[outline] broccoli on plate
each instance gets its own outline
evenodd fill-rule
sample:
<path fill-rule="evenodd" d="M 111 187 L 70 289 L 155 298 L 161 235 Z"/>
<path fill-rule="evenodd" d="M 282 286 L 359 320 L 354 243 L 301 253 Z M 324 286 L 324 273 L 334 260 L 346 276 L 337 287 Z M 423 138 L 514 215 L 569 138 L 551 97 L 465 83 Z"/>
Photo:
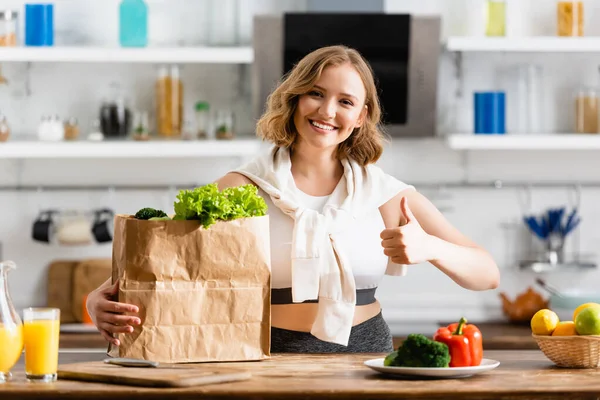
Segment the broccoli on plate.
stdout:
<path fill-rule="evenodd" d="M 449 367 L 450 355 L 448 346 L 444 343 L 438 342 L 430 339 L 424 335 L 420 334 L 409 334 L 406 339 L 398 349 L 387 356 L 384 361 L 384 366 L 412 367 L 435 368 L 444 368 Z"/>

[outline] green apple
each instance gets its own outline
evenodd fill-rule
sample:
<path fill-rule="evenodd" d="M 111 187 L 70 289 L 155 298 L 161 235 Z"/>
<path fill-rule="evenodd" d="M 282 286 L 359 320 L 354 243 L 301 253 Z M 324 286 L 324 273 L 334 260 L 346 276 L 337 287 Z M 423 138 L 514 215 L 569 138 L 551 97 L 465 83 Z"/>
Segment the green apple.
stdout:
<path fill-rule="evenodd" d="M 600 335 L 600 308 L 596 307 L 590 307 L 582 310 L 577 316 L 575 322 L 575 326 L 576 330 L 579 335 Z"/>

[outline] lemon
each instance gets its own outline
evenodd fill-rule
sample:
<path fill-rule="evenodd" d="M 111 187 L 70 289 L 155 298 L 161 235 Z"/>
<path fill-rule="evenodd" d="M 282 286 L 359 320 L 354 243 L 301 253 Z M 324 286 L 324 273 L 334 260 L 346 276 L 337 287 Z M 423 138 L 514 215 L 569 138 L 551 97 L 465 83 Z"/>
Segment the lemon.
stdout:
<path fill-rule="evenodd" d="M 573 321 L 575 321 L 577 317 L 577 316 L 583 309 L 591 307 L 600 307 L 600 304 L 592 302 L 588 302 L 590 303 L 585 303 L 578 306 L 575 310 L 573 314 Z"/>
<path fill-rule="evenodd" d="M 575 323 L 572 321 L 562 321 L 557 324 L 557 325 L 553 332 L 552 331 L 552 336 L 574 336 L 578 335 L 578 334 L 575 327 Z"/>
<path fill-rule="evenodd" d="M 543 309 L 536 312 L 532 318 L 530 322 L 532 333 L 538 335 L 551 335 L 559 323 L 560 321 L 558 315 L 554 312 L 548 309 Z"/>

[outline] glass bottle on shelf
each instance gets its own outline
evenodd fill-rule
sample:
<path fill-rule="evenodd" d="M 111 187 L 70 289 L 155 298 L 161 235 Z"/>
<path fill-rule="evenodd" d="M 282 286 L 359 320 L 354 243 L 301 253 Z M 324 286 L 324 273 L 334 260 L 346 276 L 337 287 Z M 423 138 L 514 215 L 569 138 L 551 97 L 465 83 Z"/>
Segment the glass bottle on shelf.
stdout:
<path fill-rule="evenodd" d="M 234 119 L 233 112 L 226 109 L 221 110 L 217 111 L 215 123 L 215 135 L 216 139 L 232 139 L 235 137 L 234 130 Z"/>
<path fill-rule="evenodd" d="M 18 30 L 18 13 L 15 11 L 8 10 L 6 11 L 0 11 L 0 47 L 13 47 L 17 46 L 19 28 Z"/>
<path fill-rule="evenodd" d="M 239 43 L 239 34 L 238 11 L 240 7 L 237 0 L 209 0 L 208 11 L 209 17 L 207 25 L 209 46 L 233 46 Z"/>
<path fill-rule="evenodd" d="M 149 122 L 148 113 L 144 111 L 134 113 L 133 133 L 132 135 L 133 139 L 138 141 L 149 140 L 150 136 L 149 129 Z"/>
<path fill-rule="evenodd" d="M 8 139 L 10 135 L 10 128 L 8 124 L 7 118 L 5 116 L 1 116 L 0 119 L 0 142 L 6 142 Z"/>
<path fill-rule="evenodd" d="M 598 129 L 599 125 L 598 122 L 600 107 L 600 100 L 598 96 L 598 90 L 591 87 L 580 87 L 576 93 L 575 104 L 575 129 L 576 133 L 598 133 Z"/>
<path fill-rule="evenodd" d="M 10 261 L 0 261 L 0 355 L 0 383 L 11 380 L 11 370 L 17 362 L 21 356 L 23 345 L 23 339 L 22 322 L 13 305 L 9 291 L 8 278 L 8 272 L 16 268 L 15 262 Z"/>
<path fill-rule="evenodd" d="M 156 122 L 158 135 L 164 137 L 177 137 L 181 136 L 183 117 L 183 92 L 184 88 L 180 75 L 180 68 L 175 65 L 171 66 L 161 66 L 159 69 L 158 78 L 156 84 Z"/>
<path fill-rule="evenodd" d="M 119 9 L 119 35 L 120 45 L 124 47 L 146 47 L 148 39 L 148 7 L 144 0 L 122 0 Z"/>
<path fill-rule="evenodd" d="M 204 139 L 208 138 L 209 125 L 210 121 L 210 116 L 209 112 L 210 108 L 209 103 L 201 101 L 196 103 L 195 107 L 196 113 L 196 135 L 198 139 Z"/>
<path fill-rule="evenodd" d="M 506 30 L 506 0 L 486 0 L 486 36 L 505 36 Z"/>
<path fill-rule="evenodd" d="M 557 36 L 584 36 L 584 6 L 583 1 L 558 1 L 557 6 Z"/>
<path fill-rule="evenodd" d="M 89 130 L 87 138 L 87 140 L 92 141 L 103 141 L 104 139 L 104 135 L 102 132 L 100 119 L 93 119 L 90 123 Z"/>

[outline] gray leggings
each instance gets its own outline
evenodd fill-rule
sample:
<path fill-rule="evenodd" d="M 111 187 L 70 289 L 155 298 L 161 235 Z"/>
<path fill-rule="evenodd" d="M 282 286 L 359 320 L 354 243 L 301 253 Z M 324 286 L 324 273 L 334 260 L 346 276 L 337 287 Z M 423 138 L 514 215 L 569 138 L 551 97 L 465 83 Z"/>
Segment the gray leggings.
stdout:
<path fill-rule="evenodd" d="M 380 311 L 378 315 L 353 327 L 351 330 L 348 346 L 341 345 L 327 342 L 318 339 L 309 333 L 289 330 L 271 327 L 271 352 L 274 353 L 386 353 L 393 351 L 392 335 Z"/>

